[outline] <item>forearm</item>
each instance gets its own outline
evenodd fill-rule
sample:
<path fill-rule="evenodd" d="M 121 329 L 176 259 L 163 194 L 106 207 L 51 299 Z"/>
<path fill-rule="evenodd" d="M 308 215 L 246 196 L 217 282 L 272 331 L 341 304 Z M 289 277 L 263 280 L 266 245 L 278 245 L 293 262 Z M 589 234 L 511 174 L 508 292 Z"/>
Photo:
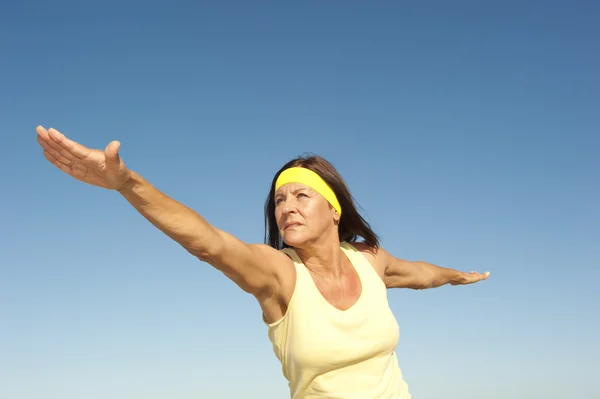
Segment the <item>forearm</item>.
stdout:
<path fill-rule="evenodd" d="M 197 256 L 203 256 L 210 252 L 217 244 L 219 237 L 216 229 L 196 212 L 164 194 L 135 172 L 131 172 L 131 178 L 127 185 L 118 191 L 136 210 L 158 229 L 177 242 L 189 252 Z"/>
<path fill-rule="evenodd" d="M 423 289 L 439 287 L 448 284 L 456 284 L 460 283 L 461 278 L 464 273 L 453 269 L 438 266 L 425 262 L 412 262 L 418 267 L 419 271 L 420 288 Z"/>

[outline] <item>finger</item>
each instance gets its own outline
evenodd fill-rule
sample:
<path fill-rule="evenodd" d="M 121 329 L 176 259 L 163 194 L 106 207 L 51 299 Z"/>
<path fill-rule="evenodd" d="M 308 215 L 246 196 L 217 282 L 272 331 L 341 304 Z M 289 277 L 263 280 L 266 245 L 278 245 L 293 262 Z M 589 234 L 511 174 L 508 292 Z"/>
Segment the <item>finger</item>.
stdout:
<path fill-rule="evenodd" d="M 74 162 L 74 158 L 68 158 L 62 154 L 59 150 L 53 147 L 50 143 L 45 141 L 45 140 L 38 137 L 38 141 L 43 149 L 47 152 L 52 155 L 54 159 L 67 166 L 71 167 Z"/>
<path fill-rule="evenodd" d="M 47 149 L 48 148 L 52 148 L 63 157 L 73 162 L 80 160 L 80 158 L 74 155 L 54 140 L 48 135 L 48 131 L 45 131 L 46 134 L 38 134 L 37 140 L 43 148 Z"/>
<path fill-rule="evenodd" d="M 92 150 L 76 142 L 69 139 L 64 135 L 54 128 L 50 128 L 48 131 L 49 136 L 51 140 L 60 145 L 63 149 L 67 151 L 72 155 L 78 158 L 83 159 L 87 157 L 92 151 Z"/>
<path fill-rule="evenodd" d="M 43 153 L 46 159 L 52 163 L 55 166 L 61 170 L 69 174 L 72 174 L 72 170 L 71 167 L 62 163 L 50 153 L 48 151 L 44 151 Z"/>
<path fill-rule="evenodd" d="M 42 126 L 40 125 L 36 127 L 36 133 L 38 134 L 38 138 L 41 137 L 46 140 L 49 140 L 49 136 L 47 130 Z"/>
<path fill-rule="evenodd" d="M 489 272 L 484 272 L 486 273 L 475 273 L 474 276 L 475 277 L 473 281 L 471 282 L 476 282 L 484 280 L 488 278 L 489 276 Z"/>

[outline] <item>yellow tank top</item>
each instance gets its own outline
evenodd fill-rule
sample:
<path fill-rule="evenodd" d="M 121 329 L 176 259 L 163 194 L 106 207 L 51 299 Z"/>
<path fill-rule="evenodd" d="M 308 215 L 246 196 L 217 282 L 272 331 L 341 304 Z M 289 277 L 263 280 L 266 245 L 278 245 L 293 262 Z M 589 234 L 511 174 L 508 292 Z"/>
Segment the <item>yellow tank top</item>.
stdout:
<path fill-rule="evenodd" d="M 368 260 L 354 246 L 342 241 L 341 248 L 353 265 L 361 281 L 362 289 L 359 299 L 352 307 L 344 311 L 337 309 L 324 298 L 316 286 L 309 272 L 293 249 L 287 248 L 282 250 L 291 257 L 296 269 L 296 285 L 286 313 L 280 320 L 268 325 L 268 336 L 272 343 L 275 354 L 282 364 L 283 373 L 289 384 L 291 398 L 296 399 L 336 398 L 351 399 L 412 399 L 399 367 L 395 351 L 399 338 L 399 327 L 387 301 L 387 293 L 385 285 Z"/>

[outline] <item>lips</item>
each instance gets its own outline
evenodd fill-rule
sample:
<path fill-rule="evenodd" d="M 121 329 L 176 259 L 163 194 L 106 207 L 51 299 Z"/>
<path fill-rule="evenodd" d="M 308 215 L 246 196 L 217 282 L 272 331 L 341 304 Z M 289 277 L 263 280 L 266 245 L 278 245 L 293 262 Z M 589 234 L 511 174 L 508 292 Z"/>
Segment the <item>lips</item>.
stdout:
<path fill-rule="evenodd" d="M 295 222 L 291 222 L 293 223 L 287 223 L 284 225 L 284 229 L 288 229 L 288 228 L 297 226 L 301 226 L 301 223 Z"/>

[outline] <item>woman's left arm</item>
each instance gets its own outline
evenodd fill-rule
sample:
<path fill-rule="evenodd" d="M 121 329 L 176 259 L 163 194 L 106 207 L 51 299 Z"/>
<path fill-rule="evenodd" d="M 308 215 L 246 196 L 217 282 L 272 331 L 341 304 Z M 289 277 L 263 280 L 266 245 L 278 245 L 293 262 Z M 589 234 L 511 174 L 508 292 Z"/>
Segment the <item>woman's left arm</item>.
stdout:
<path fill-rule="evenodd" d="M 421 261 L 410 261 L 399 259 L 390 254 L 381 247 L 377 252 L 377 262 L 381 267 L 383 280 L 387 288 L 402 288 L 421 289 L 436 288 L 447 284 L 456 285 L 470 284 L 489 278 L 489 272 L 479 273 L 473 271 L 469 272 L 463 272 L 448 268 L 437 266 L 433 264 Z"/>

